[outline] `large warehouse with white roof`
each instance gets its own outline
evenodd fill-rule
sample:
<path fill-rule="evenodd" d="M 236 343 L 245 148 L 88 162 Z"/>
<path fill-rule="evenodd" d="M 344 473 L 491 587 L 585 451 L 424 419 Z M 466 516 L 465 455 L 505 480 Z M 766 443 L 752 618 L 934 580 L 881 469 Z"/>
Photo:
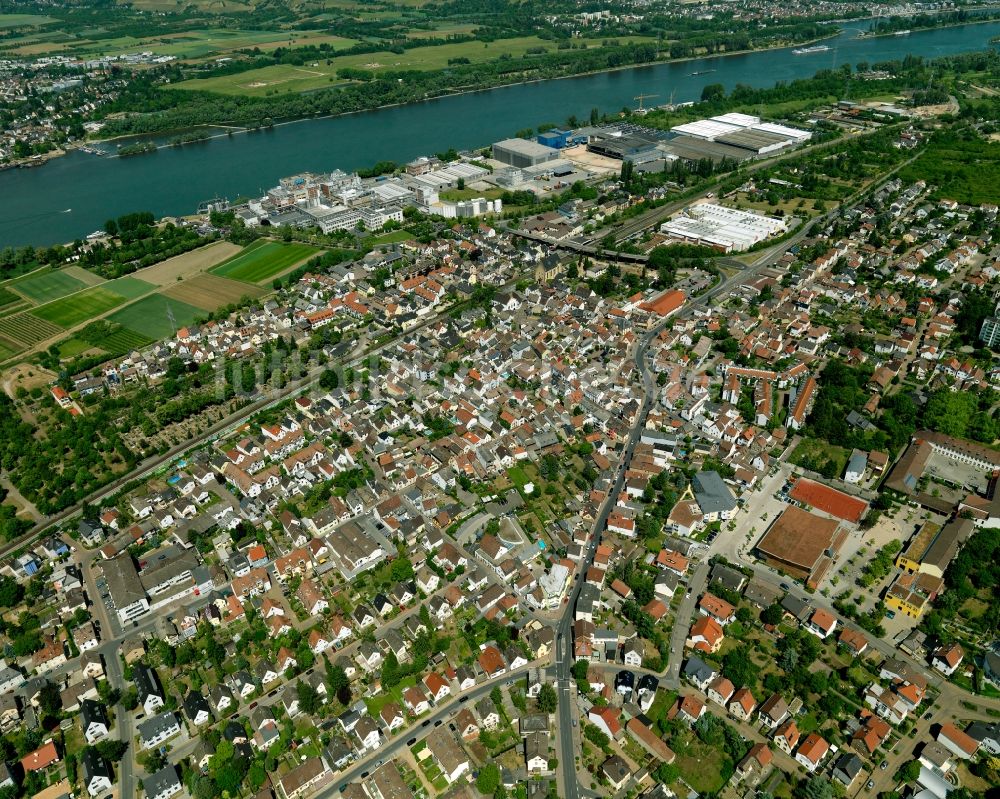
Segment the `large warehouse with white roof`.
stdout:
<path fill-rule="evenodd" d="M 678 240 L 712 247 L 723 252 L 735 252 L 744 251 L 758 243 L 787 229 L 785 220 L 744 211 L 710 203 L 699 203 L 688 208 L 680 215 L 664 223 L 661 227 L 662 232 Z"/>
<path fill-rule="evenodd" d="M 729 113 L 675 126 L 670 129 L 678 138 L 683 137 L 722 144 L 745 151 L 749 154 L 762 155 L 805 142 L 811 138 L 811 132 L 772 123 L 762 123 L 759 117 L 738 113 Z M 679 140 L 674 138 L 671 143 Z"/>
<path fill-rule="evenodd" d="M 560 158 L 562 153 L 558 150 L 535 142 L 520 138 L 513 138 L 494 143 L 492 147 L 492 155 L 493 159 L 505 164 L 520 168 L 530 167 Z"/>

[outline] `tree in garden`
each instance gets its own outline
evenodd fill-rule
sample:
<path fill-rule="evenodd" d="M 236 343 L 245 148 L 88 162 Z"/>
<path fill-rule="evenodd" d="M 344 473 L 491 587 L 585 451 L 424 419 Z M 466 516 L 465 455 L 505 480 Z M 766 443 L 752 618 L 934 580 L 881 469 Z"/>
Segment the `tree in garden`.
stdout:
<path fill-rule="evenodd" d="M 722 659 L 723 673 L 733 684 L 737 688 L 747 687 L 753 683 L 758 669 L 750 658 L 746 649 L 740 648 L 734 648 L 725 654 Z"/>
<path fill-rule="evenodd" d="M 798 793 L 800 799 L 834 799 L 835 796 L 833 783 L 826 777 L 819 775 L 815 775 L 800 783 Z"/>
<path fill-rule="evenodd" d="M 558 697 L 555 689 L 551 684 L 546 684 L 541 687 L 537 700 L 537 706 L 539 711 L 547 713 L 551 713 L 555 711 L 558 703 Z"/>
<path fill-rule="evenodd" d="M 300 681 L 295 688 L 300 709 L 304 712 L 311 715 L 317 711 L 321 703 L 318 691 L 309 682 Z"/>
<path fill-rule="evenodd" d="M 492 795 L 500 785 L 500 772 L 498 766 L 493 762 L 487 762 L 480 770 L 476 780 L 476 787 L 481 794 L 488 796 Z"/>
<path fill-rule="evenodd" d="M 668 785 L 674 782 L 679 778 L 680 774 L 678 767 L 673 764 L 669 764 L 663 763 L 656 769 L 655 774 L 657 781 L 664 785 Z"/>

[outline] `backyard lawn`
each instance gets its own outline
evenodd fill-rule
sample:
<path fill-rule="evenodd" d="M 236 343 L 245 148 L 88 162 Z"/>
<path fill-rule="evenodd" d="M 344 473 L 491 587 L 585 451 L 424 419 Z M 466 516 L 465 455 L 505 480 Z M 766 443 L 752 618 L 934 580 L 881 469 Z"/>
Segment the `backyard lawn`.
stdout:
<path fill-rule="evenodd" d="M 695 791 L 703 795 L 719 791 L 725 783 L 732 772 L 732 764 L 720 749 L 702 744 L 692 733 L 687 733 L 690 737 L 683 754 L 678 754 L 675 762 L 685 782 Z"/>
<path fill-rule="evenodd" d="M 373 717 L 377 717 L 384 706 L 391 701 L 395 702 L 405 709 L 405 705 L 402 698 L 403 691 L 410 687 L 416 686 L 416 675 L 411 675 L 401 680 L 396 686 L 388 690 L 384 690 L 380 693 L 371 697 L 365 697 L 364 700 L 369 712 Z"/>
<path fill-rule="evenodd" d="M 832 472 L 837 476 L 842 475 L 850 455 L 849 451 L 844 448 L 817 439 L 803 438 L 792 453 L 789 460 L 793 463 L 806 469 L 815 470 L 816 465 L 829 461 L 833 461 Z"/>

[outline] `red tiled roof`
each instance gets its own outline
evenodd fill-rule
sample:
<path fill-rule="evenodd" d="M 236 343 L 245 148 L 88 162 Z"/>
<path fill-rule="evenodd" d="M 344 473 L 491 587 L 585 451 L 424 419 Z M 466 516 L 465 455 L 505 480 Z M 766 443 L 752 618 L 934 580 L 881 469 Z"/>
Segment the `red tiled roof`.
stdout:
<path fill-rule="evenodd" d="M 823 630 L 828 634 L 836 622 L 835 617 L 823 608 L 816 608 L 810 619 L 813 625 Z"/>
<path fill-rule="evenodd" d="M 966 733 L 960 730 L 952 724 L 942 724 L 938 738 L 944 737 L 964 751 L 970 756 L 975 754 L 979 747 L 979 743 Z"/>
<path fill-rule="evenodd" d="M 731 604 L 713 594 L 706 592 L 699 600 L 698 607 L 718 619 L 728 619 L 734 614 L 735 610 Z"/>
<path fill-rule="evenodd" d="M 604 707 L 599 709 L 592 709 L 590 714 L 600 717 L 613 736 L 618 734 L 621 729 L 618 712 L 610 707 Z"/>
<path fill-rule="evenodd" d="M 487 675 L 492 675 L 505 668 L 505 664 L 499 650 L 492 646 L 487 646 L 482 650 L 478 659 L 479 663 L 483 670 Z"/>
<path fill-rule="evenodd" d="M 819 763 L 826 754 L 829 749 L 829 744 L 820 736 L 814 732 L 808 735 L 798 749 L 798 753 L 800 753 L 814 764 Z"/>
<path fill-rule="evenodd" d="M 59 757 L 58 752 L 55 746 L 54 742 L 50 741 L 40 747 L 24 756 L 21 760 L 21 765 L 25 772 L 39 771 L 58 761 Z"/>
<path fill-rule="evenodd" d="M 796 482 L 789 494 L 792 499 L 811 506 L 832 516 L 854 523 L 858 523 L 868 508 L 866 502 L 837 490 L 813 481 L 801 477 Z"/>
<path fill-rule="evenodd" d="M 676 310 L 682 306 L 687 296 L 681 290 L 667 290 L 655 298 L 640 305 L 642 309 L 661 316 L 666 315 Z"/>

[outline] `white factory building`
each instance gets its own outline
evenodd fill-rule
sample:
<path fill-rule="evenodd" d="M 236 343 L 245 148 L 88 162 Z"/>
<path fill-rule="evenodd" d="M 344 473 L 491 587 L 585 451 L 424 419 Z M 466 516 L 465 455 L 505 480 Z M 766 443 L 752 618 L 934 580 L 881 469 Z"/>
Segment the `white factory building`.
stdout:
<path fill-rule="evenodd" d="M 661 232 L 680 241 L 712 247 L 725 253 L 745 251 L 758 243 L 787 230 L 786 220 L 709 203 L 701 203 L 689 207 L 680 215 L 662 224 Z"/>
<path fill-rule="evenodd" d="M 463 162 L 455 162 L 441 168 L 418 175 L 408 175 L 404 177 L 404 183 L 416 193 L 437 192 L 458 187 L 460 180 L 466 184 L 482 179 L 489 175 L 489 170 L 471 163 Z"/>
<path fill-rule="evenodd" d="M 503 204 L 501 199 L 490 200 L 480 197 L 455 202 L 443 201 L 438 200 L 434 203 L 425 206 L 419 205 L 425 212 L 447 218 L 468 218 L 480 216 L 487 214 L 502 213 Z"/>
<path fill-rule="evenodd" d="M 676 135 L 723 144 L 749 151 L 758 155 L 762 155 L 800 144 L 810 139 L 812 135 L 810 132 L 778 124 L 763 122 L 756 116 L 734 112 L 675 126 L 670 129 Z"/>

